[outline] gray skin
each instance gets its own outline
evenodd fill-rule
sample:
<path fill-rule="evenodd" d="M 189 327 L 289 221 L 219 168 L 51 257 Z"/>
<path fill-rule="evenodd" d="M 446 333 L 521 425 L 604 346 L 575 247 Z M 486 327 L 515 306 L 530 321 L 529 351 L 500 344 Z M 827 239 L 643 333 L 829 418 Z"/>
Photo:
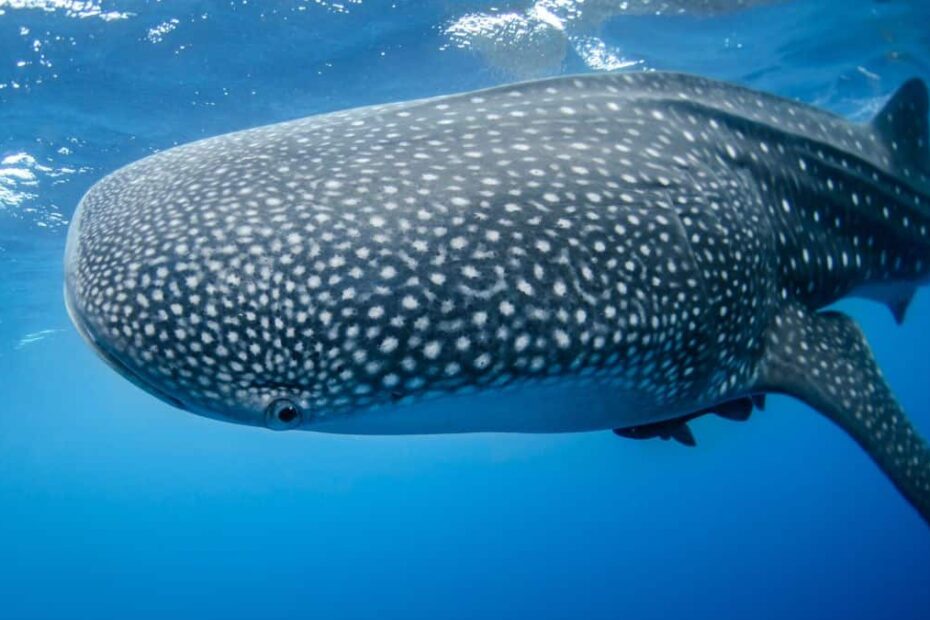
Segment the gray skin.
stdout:
<path fill-rule="evenodd" d="M 665 430 L 705 410 L 728 410 L 752 396 L 777 391 L 799 397 L 838 423 L 864 447 L 926 519 L 930 513 L 930 453 L 886 387 L 863 338 L 851 319 L 817 310 L 847 295 L 867 296 L 887 303 L 901 320 L 915 288 L 930 276 L 930 182 L 928 178 L 926 86 L 915 80 L 904 85 L 872 123 L 860 126 L 801 104 L 710 80 L 677 74 L 641 73 L 558 78 L 424 100 L 362 108 L 238 132 L 170 149 L 122 168 L 90 188 L 73 219 L 66 250 L 66 302 L 81 335 L 119 372 L 165 401 L 195 413 L 242 424 L 348 433 L 551 432 L 633 428 L 627 436 L 677 436 Z"/>

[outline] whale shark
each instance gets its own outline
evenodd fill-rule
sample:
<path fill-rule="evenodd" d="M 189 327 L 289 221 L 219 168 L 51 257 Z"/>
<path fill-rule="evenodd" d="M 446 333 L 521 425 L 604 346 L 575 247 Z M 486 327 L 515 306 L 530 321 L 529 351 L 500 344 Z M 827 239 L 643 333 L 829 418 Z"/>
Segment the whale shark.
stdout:
<path fill-rule="evenodd" d="M 827 417 L 858 442 L 926 521 L 930 519 L 930 449 L 900 408 L 854 319 L 826 307 L 849 295 L 877 300 L 902 321 L 915 290 L 930 279 L 930 170 L 927 87 L 918 78 L 904 83 L 869 124 L 857 124 L 804 104 L 714 80 L 681 74 L 644 72 L 559 77 L 446 96 L 346 110 L 240 131 L 165 150 L 115 171 L 89 189 L 73 215 L 65 250 L 65 301 L 76 329 L 101 357 L 129 380 L 177 408 L 221 420 L 273 429 L 362 434 L 613 431 L 621 437 L 670 439 L 695 444 L 688 422 L 705 414 L 745 421 L 771 392 L 795 397 Z"/>

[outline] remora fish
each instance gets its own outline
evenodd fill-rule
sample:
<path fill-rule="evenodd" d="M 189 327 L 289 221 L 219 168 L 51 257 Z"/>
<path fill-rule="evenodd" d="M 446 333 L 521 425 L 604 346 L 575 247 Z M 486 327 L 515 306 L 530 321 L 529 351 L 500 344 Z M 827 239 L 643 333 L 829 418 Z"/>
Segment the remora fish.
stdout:
<path fill-rule="evenodd" d="M 930 171 L 927 88 L 919 79 L 904 84 L 870 125 L 859 125 L 797 103 L 706 79 L 675 74 L 642 73 L 565 77 L 431 99 L 355 109 L 215 137 L 155 154 L 111 174 L 89 190 L 73 219 L 66 250 L 66 299 L 74 324 L 103 358 L 132 381 L 179 408 L 242 424 L 348 433 L 551 432 L 611 429 L 629 437 L 671 437 L 694 443 L 684 421 L 711 410 L 742 420 L 766 392 L 797 397 L 836 422 L 863 447 L 925 518 L 930 520 L 930 452 L 891 394 L 858 327 L 848 316 L 818 309 L 851 294 L 888 303 L 899 322 L 930 265 Z M 426 404 L 427 397 L 475 392 L 467 411 Z"/>

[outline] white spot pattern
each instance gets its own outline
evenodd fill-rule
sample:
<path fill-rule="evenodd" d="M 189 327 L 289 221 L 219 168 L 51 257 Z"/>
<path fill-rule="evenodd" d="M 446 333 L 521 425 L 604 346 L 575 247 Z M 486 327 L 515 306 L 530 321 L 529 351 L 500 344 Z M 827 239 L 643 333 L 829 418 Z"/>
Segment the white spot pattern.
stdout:
<path fill-rule="evenodd" d="M 590 373 L 607 378 L 656 413 L 718 400 L 750 386 L 764 345 L 763 332 L 785 298 L 821 306 L 866 283 L 927 276 L 926 178 L 915 171 L 905 183 L 871 130 L 787 101 L 708 80 L 669 74 L 631 74 L 562 78 L 434 99 L 350 110 L 222 136 L 163 152 L 126 167 L 92 187 L 76 216 L 68 251 L 69 304 L 97 345 L 139 381 L 189 407 L 256 424 L 269 401 L 286 396 L 319 418 L 434 394 Z"/>

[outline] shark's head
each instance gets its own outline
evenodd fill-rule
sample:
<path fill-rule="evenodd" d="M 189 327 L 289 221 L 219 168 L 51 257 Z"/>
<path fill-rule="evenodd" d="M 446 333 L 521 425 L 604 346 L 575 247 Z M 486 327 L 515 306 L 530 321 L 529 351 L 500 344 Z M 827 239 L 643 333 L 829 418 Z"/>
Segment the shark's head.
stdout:
<path fill-rule="evenodd" d="M 284 213 L 303 198 L 288 188 L 286 164 L 272 167 L 234 156 L 230 140 L 208 141 L 161 153 L 115 172 L 94 186 L 82 199 L 69 230 L 65 261 L 65 295 L 68 312 L 82 336 L 111 367 L 150 393 L 178 408 L 221 420 L 276 429 L 306 428 L 319 419 L 402 397 L 404 388 L 399 375 L 391 375 L 389 351 L 379 360 L 370 359 L 369 352 L 346 345 L 378 330 L 381 316 L 374 310 L 353 306 L 353 290 L 360 295 L 367 282 L 351 282 L 349 259 L 338 250 L 340 230 L 325 230 L 311 218 L 303 220 Z"/>
<path fill-rule="evenodd" d="M 306 349 L 285 355 L 276 348 L 284 343 L 269 341 L 261 320 L 250 324 L 251 311 L 232 312 L 226 304 L 234 299 L 212 288 L 193 291 L 196 268 L 176 272 L 176 265 L 144 266 L 137 253 L 158 252 L 161 245 L 135 246 L 139 239 L 124 227 L 100 227 L 95 220 L 105 207 L 96 188 L 83 199 L 69 230 L 66 253 L 65 301 L 71 319 L 82 337 L 110 367 L 149 393 L 178 408 L 224 421 L 280 429 L 301 428 L 312 416 L 308 401 L 312 389 L 304 378 L 313 376 L 313 357 Z M 308 371 L 300 373 L 284 373 L 281 381 L 269 382 L 267 368 L 276 364 Z"/>

